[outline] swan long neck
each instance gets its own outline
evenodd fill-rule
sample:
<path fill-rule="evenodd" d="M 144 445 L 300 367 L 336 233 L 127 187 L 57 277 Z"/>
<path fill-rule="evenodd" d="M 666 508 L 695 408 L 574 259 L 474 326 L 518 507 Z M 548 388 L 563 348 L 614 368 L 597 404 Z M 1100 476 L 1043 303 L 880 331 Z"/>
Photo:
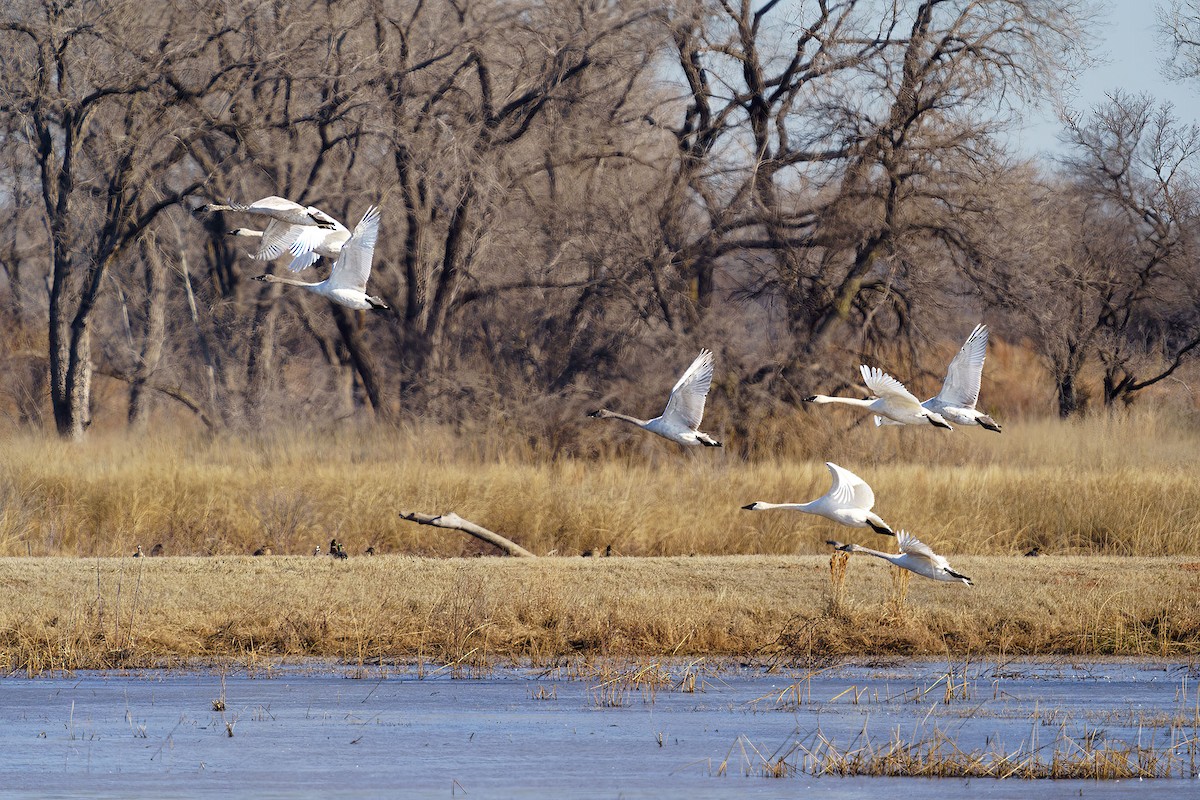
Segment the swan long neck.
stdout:
<path fill-rule="evenodd" d="M 303 287 L 309 288 L 320 285 L 318 283 L 308 282 L 271 274 L 265 274 L 255 279 L 269 283 L 277 283 Z"/>
<path fill-rule="evenodd" d="M 630 416 L 616 412 L 612 412 L 605 409 L 598 413 L 601 418 L 608 418 L 620 420 L 637 426 L 643 428 L 647 426 L 649 421 Z"/>
<path fill-rule="evenodd" d="M 227 235 L 251 238 L 262 238 L 265 232 L 257 230 L 242 228 L 238 228 L 227 232 Z"/>
<path fill-rule="evenodd" d="M 755 510 L 774 510 L 778 509 L 785 510 L 791 510 L 808 512 L 813 503 L 769 503 L 760 501 L 753 504 Z"/>
<path fill-rule="evenodd" d="M 896 564 L 897 554 L 887 553 L 859 545 L 855 544 L 851 546 L 852 552 L 868 554 L 888 561 Z"/>
<path fill-rule="evenodd" d="M 874 400 L 845 397 L 818 395 L 814 395 L 808 401 L 819 404 L 837 403 L 859 407 L 870 407 Z"/>

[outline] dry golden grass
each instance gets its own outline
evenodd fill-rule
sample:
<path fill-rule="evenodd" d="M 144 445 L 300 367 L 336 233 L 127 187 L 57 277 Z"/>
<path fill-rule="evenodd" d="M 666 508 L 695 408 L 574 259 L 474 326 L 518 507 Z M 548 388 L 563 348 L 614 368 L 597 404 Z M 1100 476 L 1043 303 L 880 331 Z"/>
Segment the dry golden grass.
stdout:
<path fill-rule="evenodd" d="M 813 664 L 857 654 L 928 655 L 953 658 L 1052 654 L 1186 656 L 1200 655 L 1200 562 L 1170 558 L 964 556 L 955 563 L 979 584 L 973 588 L 914 578 L 899 600 L 887 565 L 864 555 L 850 558 L 838 613 L 828 614 L 832 592 L 828 556 L 651 558 L 441 559 L 383 556 L 338 561 L 324 556 L 135 559 L 0 558 L 0 580 L 10 599 L 0 607 L 0 667 L 7 671 L 178 665 L 208 658 L 268 663 L 278 657 L 323 656 L 360 664 L 411 660 L 481 670 L 508 659 L 547 665 L 565 658 L 738 657 L 766 666 Z"/>
<path fill-rule="evenodd" d="M 595 442 L 627 441 L 586 458 L 544 453 L 496 433 L 378 428 L 227 439 L 99 437 L 80 446 L 31 437 L 0 443 L 0 557 L 0 582 L 17 598 L 0 609 L 0 667 L 32 670 L 155 664 L 209 657 L 331 656 L 353 661 L 416 659 L 482 669 L 499 657 L 543 661 L 574 655 L 733 655 L 774 663 L 806 662 L 859 653 L 963 654 L 1196 654 L 1200 625 L 1200 483 L 1193 475 L 1200 434 L 1188 419 L 1142 414 L 1076 423 L 1007 421 L 1006 433 L 874 428 L 846 415 L 804 413 L 772 454 L 744 459 L 730 450 L 685 450 L 620 426 L 594 424 Z M 887 547 L 887 539 L 798 513 L 741 511 L 750 500 L 811 500 L 828 487 L 826 458 L 853 469 L 874 485 L 882 517 L 917 534 L 979 583 L 975 590 L 911 579 L 866 556 L 831 566 L 825 539 L 835 535 Z M 459 533 L 402 522 L 399 510 L 459 513 L 552 560 L 457 559 L 486 547 Z M 349 562 L 302 556 L 335 537 L 347 545 Z M 139 543 L 147 553 L 161 541 L 169 558 L 127 558 Z M 620 559 L 565 558 L 610 545 Z M 1015 556 L 1035 544 L 1051 555 L 1037 560 Z M 274 557 L 241 557 L 267 545 Z M 388 556 L 360 558 L 367 545 Z"/>
<path fill-rule="evenodd" d="M 574 554 L 610 545 L 621 555 L 817 554 L 825 551 L 824 539 L 853 534 L 819 518 L 788 512 L 744 512 L 739 507 L 753 500 L 804 501 L 824 493 L 830 480 L 821 462 L 834 460 L 865 478 L 876 490 L 878 513 L 893 526 L 906 528 L 946 554 L 1015 554 L 1036 545 L 1053 554 L 1169 555 L 1200 553 L 1200 481 L 1195 480 L 1195 455 L 1200 449 L 1200 430 L 1188 420 L 1142 413 L 1078 423 L 1009 420 L 1002 435 L 976 430 L 877 429 L 842 409 L 802 412 L 770 456 L 740 458 L 731 450 L 686 450 L 628 427 L 596 422 L 583 434 L 597 443 L 625 442 L 621 448 L 587 458 L 545 454 L 502 434 L 383 428 L 210 439 L 163 435 L 146 439 L 105 436 L 78 446 L 30 436 L 0 443 L 0 556 L 118 556 L 162 542 L 168 555 L 247 554 L 266 544 L 277 554 L 305 554 L 336 537 L 355 555 L 370 545 L 382 552 L 450 556 L 481 552 L 472 539 L 399 521 L 399 509 L 458 514 L 507 536 L 536 553 Z"/>
<path fill-rule="evenodd" d="M 1125 780 L 1167 778 L 1195 779 L 1200 751 L 1199 728 L 1193 721 L 1192 725 L 1171 726 L 1162 735 L 1163 742 L 1150 735 L 1146 743 L 1106 737 L 1103 731 L 1093 730 L 1094 736 L 1072 738 L 1062 725 L 1050 742 L 1024 745 L 1009 751 L 999 740 L 990 742 L 987 747 L 967 750 L 961 747 L 954 734 L 933 726 L 918 725 L 916 731 L 906 732 L 897 727 L 886 744 L 876 743 L 864 732 L 845 750 L 818 731 L 804 741 L 799 741 L 783 752 L 744 761 L 747 774 L 782 777 L 800 772 L 815 775 L 856 775 L 967 779 L 971 778 L 1085 780 Z"/>

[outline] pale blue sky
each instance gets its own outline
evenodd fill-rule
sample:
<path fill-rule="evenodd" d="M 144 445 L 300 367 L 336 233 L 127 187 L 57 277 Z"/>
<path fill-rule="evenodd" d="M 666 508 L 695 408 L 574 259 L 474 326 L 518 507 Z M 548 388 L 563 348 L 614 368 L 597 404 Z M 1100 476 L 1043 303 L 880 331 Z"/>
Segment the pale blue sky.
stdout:
<path fill-rule="evenodd" d="M 1085 111 L 1103 102 L 1107 93 L 1118 89 L 1132 94 L 1146 93 L 1161 101 L 1171 101 L 1181 121 L 1200 124 L 1200 80 L 1184 83 L 1168 81 L 1162 74 L 1161 63 L 1170 52 L 1157 33 L 1155 7 L 1162 4 L 1151 0 L 1108 0 L 1109 13 L 1098 33 L 1099 41 L 1093 53 L 1105 62 L 1081 73 L 1073 87 L 1065 87 L 1065 96 L 1074 110 Z M 1042 108 L 1031 112 L 1024 130 L 1013 135 L 1013 141 L 1022 152 L 1051 155 L 1063 151 L 1057 137 L 1061 129 L 1052 109 Z"/>

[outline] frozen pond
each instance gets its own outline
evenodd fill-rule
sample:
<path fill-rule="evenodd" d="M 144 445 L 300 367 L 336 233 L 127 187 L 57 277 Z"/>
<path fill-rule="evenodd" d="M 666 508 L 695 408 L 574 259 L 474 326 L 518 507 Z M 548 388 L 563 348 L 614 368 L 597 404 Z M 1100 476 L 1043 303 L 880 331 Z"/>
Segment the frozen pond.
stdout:
<path fill-rule="evenodd" d="M 7 797 L 311 796 L 688 798 L 729 797 L 945 797 L 1124 797 L 1132 781 L 853 777 L 810 774 L 828 759 L 827 741 L 840 753 L 886 748 L 890 739 L 951 741 L 960 751 L 1035 752 L 1071 751 L 1071 742 L 1122 741 L 1173 756 L 1172 778 L 1136 781 L 1138 797 L 1177 798 L 1200 790 L 1195 768 L 1200 673 L 1194 665 L 1153 662 L 895 663 L 766 674 L 759 670 L 648 662 L 593 671 L 504 669 L 470 679 L 452 679 L 446 672 L 369 668 L 363 672 L 333 665 L 248 671 L 243 670 L 0 678 L 0 793 Z"/>

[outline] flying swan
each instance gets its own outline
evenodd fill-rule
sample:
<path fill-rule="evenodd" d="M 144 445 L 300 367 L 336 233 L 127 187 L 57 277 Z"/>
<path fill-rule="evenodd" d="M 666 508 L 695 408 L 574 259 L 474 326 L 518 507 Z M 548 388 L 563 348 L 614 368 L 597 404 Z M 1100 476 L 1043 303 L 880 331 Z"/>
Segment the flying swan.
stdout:
<path fill-rule="evenodd" d="M 834 540 L 827 540 L 835 549 L 850 553 L 865 553 L 889 561 L 897 566 L 934 580 L 949 582 L 961 582 L 969 586 L 974 585 L 971 579 L 951 569 L 945 557 L 936 554 L 926 545 L 903 529 L 896 535 L 900 554 L 886 553 L 854 544 L 843 544 Z"/>
<path fill-rule="evenodd" d="M 305 206 L 277 196 L 270 196 L 248 204 L 221 204 L 209 203 L 197 209 L 195 213 L 209 213 L 221 211 L 230 211 L 261 215 L 280 222 L 292 225 L 313 226 L 330 229 L 336 227 L 337 221 L 312 206 Z"/>
<path fill-rule="evenodd" d="M 927 409 L 895 378 L 879 369 L 862 365 L 860 369 L 864 381 L 873 396 L 869 399 L 815 395 L 806 397 L 805 401 L 819 404 L 838 403 L 854 406 L 874 414 L 885 417 L 898 423 L 911 425 L 928 424 L 947 429 L 953 429 L 938 412 Z"/>
<path fill-rule="evenodd" d="M 247 228 L 238 228 L 227 232 L 232 236 L 256 238 L 261 240 L 258 249 L 250 256 L 256 260 L 270 260 L 276 258 L 286 248 L 293 256 L 287 267 L 291 272 L 298 272 L 315 264 L 319 257 L 335 260 L 351 234 L 345 226 L 335 220 L 335 228 L 329 229 L 308 225 L 288 225 L 272 220 L 263 231 Z"/>
<path fill-rule="evenodd" d="M 1001 432 L 1001 426 L 988 415 L 976 410 L 975 406 L 978 398 L 988 338 L 988 327 L 984 324 L 978 324 L 949 365 L 941 392 L 921 404 L 925 409 L 941 414 L 947 421 L 966 426 L 978 425 L 990 431 Z M 875 425 L 896 424 L 877 415 L 875 419 Z"/>
<path fill-rule="evenodd" d="M 721 443 L 698 429 L 702 419 L 707 394 L 711 384 L 714 367 L 713 353 L 705 348 L 681 376 L 673 388 L 662 416 L 649 420 L 644 420 L 603 409 L 592 412 L 587 416 L 595 418 L 622 420 L 680 444 L 720 447 Z"/>
<path fill-rule="evenodd" d="M 209 204 L 197 209 L 197 213 L 209 213 L 217 211 L 232 211 L 264 217 L 268 220 L 265 229 L 239 228 L 229 231 L 229 235 L 260 239 L 258 250 L 251 256 L 257 260 L 274 260 L 287 249 L 294 257 L 288 266 L 289 270 L 296 272 L 313 265 L 320 256 L 336 260 L 341 248 L 350 237 L 350 231 L 338 221 L 314 206 L 304 206 L 281 197 L 271 196 L 248 204 Z"/>
<path fill-rule="evenodd" d="M 825 462 L 826 466 L 833 478 L 832 487 L 822 496 L 808 503 L 786 503 L 782 504 L 755 502 L 742 507 L 746 510 L 757 511 L 773 509 L 787 509 L 818 515 L 847 526 L 859 528 L 869 527 L 879 534 L 894 535 L 893 530 L 876 514 L 871 511 L 875 500 L 873 492 L 868 484 L 852 472 L 832 462 Z"/>
<path fill-rule="evenodd" d="M 367 295 L 366 288 L 371 268 L 372 257 L 378 234 L 380 215 L 378 207 L 370 207 L 356 227 L 352 235 L 342 247 L 328 278 L 318 283 L 313 283 L 267 274 L 257 276 L 253 280 L 299 286 L 343 306 L 357 310 L 384 309 L 389 308 L 379 297 Z"/>

